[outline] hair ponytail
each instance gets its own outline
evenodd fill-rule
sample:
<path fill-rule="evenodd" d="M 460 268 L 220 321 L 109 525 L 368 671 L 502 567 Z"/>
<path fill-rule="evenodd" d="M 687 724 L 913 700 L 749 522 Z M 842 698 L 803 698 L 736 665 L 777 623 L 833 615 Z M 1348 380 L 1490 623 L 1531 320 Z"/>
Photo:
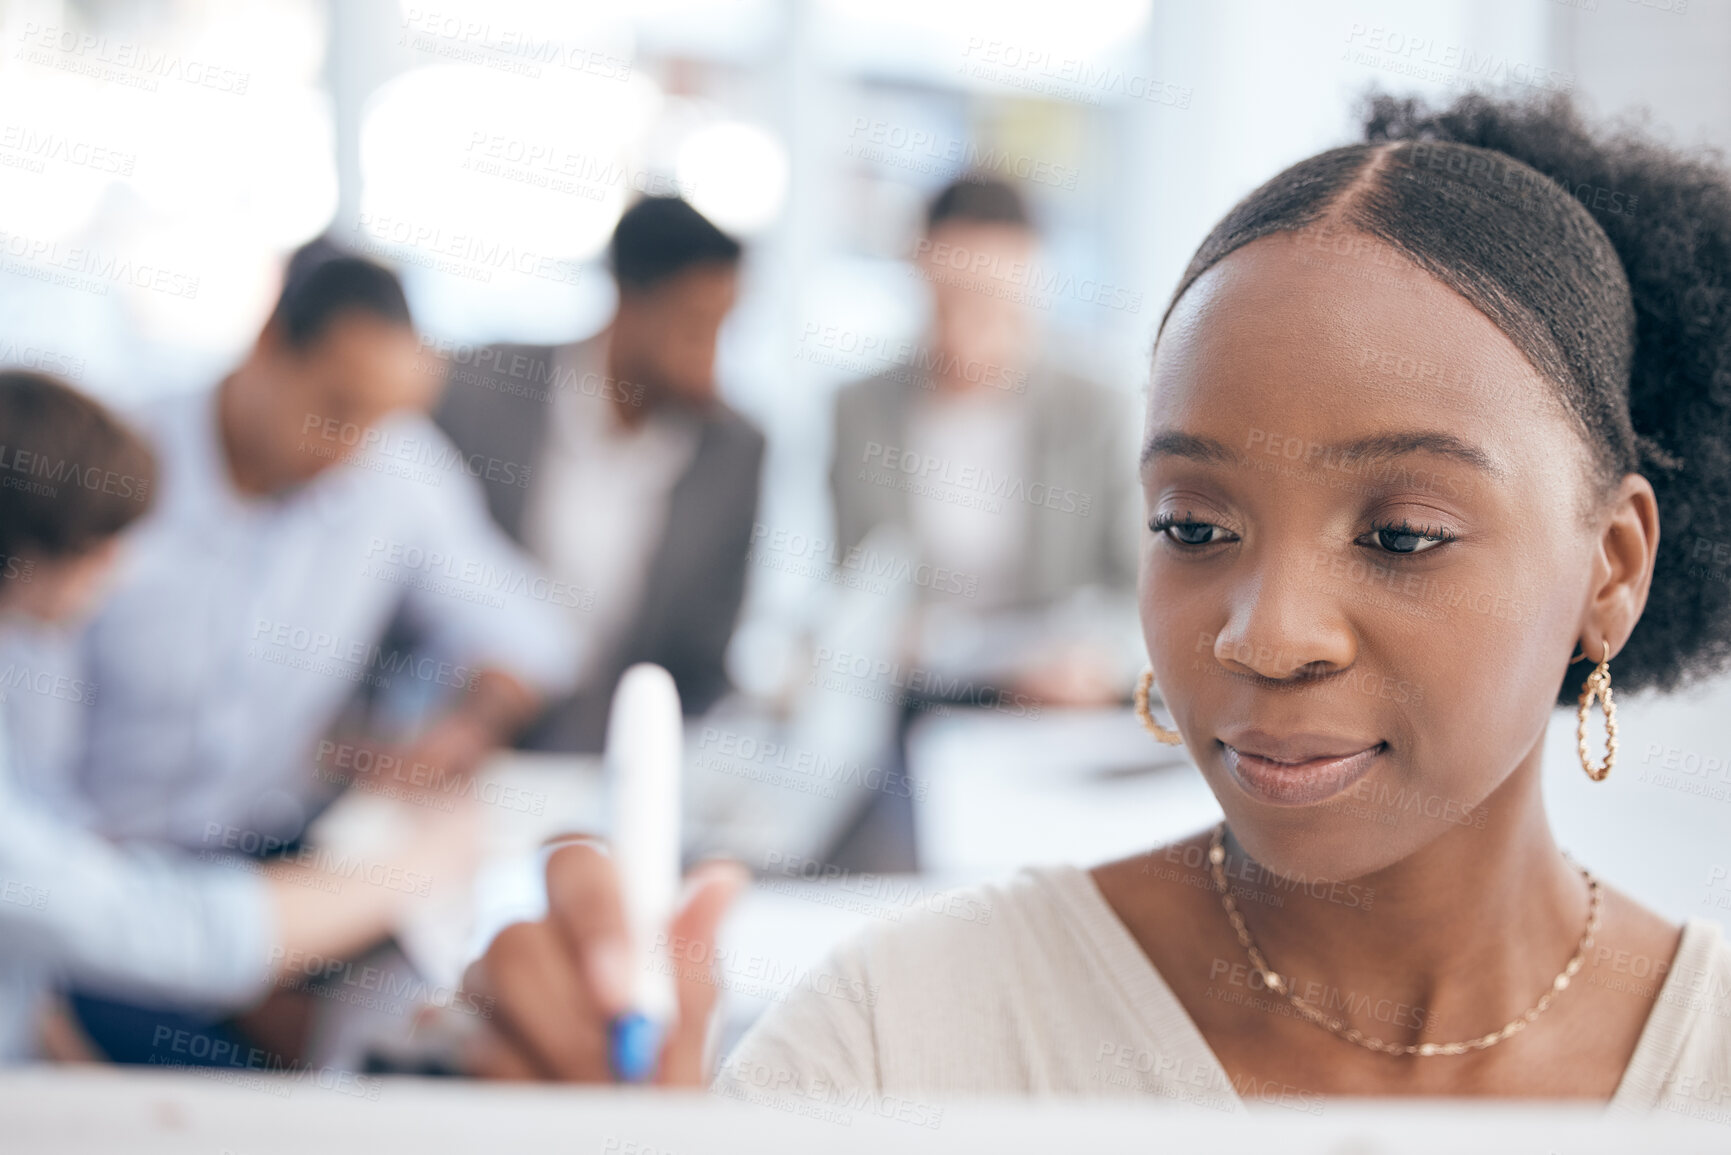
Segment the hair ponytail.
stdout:
<path fill-rule="evenodd" d="M 1589 131 L 1566 97 L 1512 104 L 1470 94 L 1442 112 L 1386 96 L 1372 98 L 1364 122 L 1367 141 L 1437 140 L 1491 149 L 1522 162 L 1558 184 L 1597 221 L 1621 262 L 1633 307 L 1634 329 L 1626 398 L 1636 454 L 1628 466 L 1649 478 L 1658 498 L 1662 534 L 1648 604 L 1618 661 L 1617 687 L 1672 689 L 1731 666 L 1731 182 L 1715 157 L 1683 154 L 1630 127 L 1601 137 Z M 1571 701 L 1586 670 L 1576 666 L 1559 698 Z"/>

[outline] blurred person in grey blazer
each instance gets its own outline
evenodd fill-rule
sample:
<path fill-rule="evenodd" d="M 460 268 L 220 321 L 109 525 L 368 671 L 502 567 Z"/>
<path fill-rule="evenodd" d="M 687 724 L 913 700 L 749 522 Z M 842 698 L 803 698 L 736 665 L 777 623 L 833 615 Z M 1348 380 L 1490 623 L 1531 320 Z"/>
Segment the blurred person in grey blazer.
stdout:
<path fill-rule="evenodd" d="M 997 691 L 1056 705 L 1098 705 L 1123 698 L 1136 668 L 1140 644 L 1133 593 L 1136 565 L 1132 433 L 1136 426 L 1131 398 L 1066 370 L 1044 354 L 1024 285 L 1037 260 L 1038 237 L 1020 193 L 1002 181 L 968 176 L 947 186 L 930 204 L 915 263 L 932 290 L 932 320 L 918 357 L 839 391 L 830 478 L 839 549 L 854 550 L 875 525 L 889 521 L 907 529 L 927 568 L 915 571 L 924 620 L 912 660 L 937 676 L 930 684 L 958 684 L 973 701 L 983 680 Z"/>
<path fill-rule="evenodd" d="M 713 371 L 718 330 L 735 301 L 741 247 L 680 198 L 646 196 L 624 213 L 610 241 L 609 260 L 618 289 L 618 310 L 607 328 L 588 340 L 560 346 L 495 345 L 451 364 L 437 422 L 463 452 L 531 464 L 527 480 L 482 477 L 491 516 L 574 596 L 562 598 L 586 642 L 574 693 L 551 704 L 518 743 L 530 749 L 591 752 L 601 749 L 613 689 L 624 669 L 635 662 L 654 661 L 672 672 L 687 714 L 701 714 L 729 688 L 723 659 L 741 605 L 750 532 L 756 512 L 764 447 L 762 432 L 718 398 Z"/>

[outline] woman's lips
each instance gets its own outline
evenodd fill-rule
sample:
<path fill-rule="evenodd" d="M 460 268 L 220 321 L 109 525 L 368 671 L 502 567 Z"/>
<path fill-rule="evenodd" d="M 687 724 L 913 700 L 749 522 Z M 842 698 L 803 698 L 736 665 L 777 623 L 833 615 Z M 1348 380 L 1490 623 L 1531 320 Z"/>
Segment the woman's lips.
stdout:
<path fill-rule="evenodd" d="M 1312 758 L 1300 761 L 1280 761 L 1239 750 L 1223 742 L 1225 767 L 1236 782 L 1258 800 L 1275 806 L 1301 807 L 1324 801 L 1346 790 L 1370 772 L 1387 743 L 1378 743 L 1354 753 Z"/>

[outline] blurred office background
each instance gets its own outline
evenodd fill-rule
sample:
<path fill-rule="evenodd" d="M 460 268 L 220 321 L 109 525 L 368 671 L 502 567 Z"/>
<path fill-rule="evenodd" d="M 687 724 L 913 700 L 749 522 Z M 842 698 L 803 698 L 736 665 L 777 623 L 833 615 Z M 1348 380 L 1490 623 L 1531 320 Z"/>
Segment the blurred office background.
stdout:
<path fill-rule="evenodd" d="M 794 561 L 826 558 L 834 536 L 825 481 L 837 387 L 888 367 L 885 351 L 920 338 L 927 290 L 910 265 L 926 201 L 949 180 L 977 170 L 1015 182 L 1030 202 L 1057 285 L 1033 310 L 1052 356 L 1135 400 L 1165 298 L 1203 232 L 1243 193 L 1289 162 L 1354 136 L 1354 103 L 1370 87 L 1442 97 L 1477 86 L 1569 88 L 1597 116 L 1649 109 L 1655 126 L 1680 143 L 1731 147 L 1731 5 L 1714 0 L 1232 0 L 1205 4 L 1163 0 L 639 0 L 5 0 L 0 11 L 0 361 L 49 369 L 120 405 L 211 384 L 242 354 L 273 304 L 287 253 L 324 233 L 397 269 L 430 348 L 457 361 L 491 341 L 574 341 L 603 327 L 613 303 L 601 252 L 620 213 L 639 192 L 677 192 L 748 245 L 739 306 L 725 327 L 717 367 L 723 395 L 764 429 L 769 446 L 758 520 Z M 904 752 L 918 853 L 912 866 L 943 882 L 998 875 L 1027 860 L 1102 860 L 1203 824 L 1213 807 L 1193 770 L 1151 748 L 1125 709 L 1048 710 L 1033 718 L 955 708 L 914 720 Z M 1731 764 L 1730 685 L 1666 703 L 1625 702 L 1621 773 L 1595 788 L 1574 768 L 1572 717 L 1560 714 L 1551 736 L 1550 792 L 1565 845 L 1671 916 L 1716 916 L 1708 879 L 1731 845 L 1727 773 L 1647 775 L 1675 751 L 1675 767 Z M 809 565 L 751 564 L 746 607 L 728 662 L 742 700 L 769 709 L 800 683 L 838 591 Z M 772 942 L 778 913 L 767 908 L 756 932 Z M 801 905 L 808 939 L 819 914 L 835 907 Z"/>

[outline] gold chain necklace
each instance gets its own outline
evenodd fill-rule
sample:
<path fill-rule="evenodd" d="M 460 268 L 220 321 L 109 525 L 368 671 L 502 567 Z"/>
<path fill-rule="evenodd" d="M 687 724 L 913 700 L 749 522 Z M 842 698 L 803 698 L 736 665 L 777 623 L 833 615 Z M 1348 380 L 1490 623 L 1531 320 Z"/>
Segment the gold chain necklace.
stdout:
<path fill-rule="evenodd" d="M 1289 989 L 1285 978 L 1271 968 L 1250 933 L 1225 880 L 1224 820 L 1213 831 L 1208 858 L 1214 885 L 1229 919 L 1258 976 L 1269 989 L 1283 996 L 1301 1017 L 1347 1041 L 1384 1054 L 1404 1056 L 1457 1055 L 1490 1047 L 1520 1032 L 1546 1010 L 1558 994 L 1565 990 L 1581 967 L 1588 950 L 1592 947 L 1600 919 L 1601 895 L 1599 881 L 1585 867 L 1578 867 L 1589 889 L 1589 907 L 1587 925 L 1572 957 L 1538 1001 L 1521 1015 L 1494 1032 L 1467 1041 L 1451 1043 L 1396 1044 L 1367 1036 L 1341 1019 L 1318 1010 Z"/>

